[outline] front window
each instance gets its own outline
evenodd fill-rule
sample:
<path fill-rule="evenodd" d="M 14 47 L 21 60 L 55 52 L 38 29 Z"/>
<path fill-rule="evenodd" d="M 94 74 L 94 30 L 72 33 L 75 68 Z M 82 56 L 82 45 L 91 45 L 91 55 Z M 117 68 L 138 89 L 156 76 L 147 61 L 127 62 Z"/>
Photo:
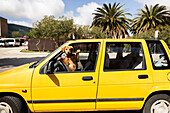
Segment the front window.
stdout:
<path fill-rule="evenodd" d="M 94 42 L 90 42 L 92 43 L 73 43 L 67 46 L 62 47 L 60 52 L 47 63 L 45 67 L 44 65 L 43 71 L 45 71 L 42 73 L 47 73 L 52 74 L 50 73 L 67 72 L 85 72 L 87 71 L 94 72 L 96 67 L 97 60 L 99 52 L 99 49 L 100 43 Z"/>
<path fill-rule="evenodd" d="M 104 69 L 105 71 L 114 70 L 137 70 L 144 69 L 146 68 L 145 63 L 145 61 L 142 47 L 141 43 L 135 42 L 130 43 L 114 42 L 110 42 L 106 43 L 105 60 Z"/>
<path fill-rule="evenodd" d="M 148 48 L 150 52 L 153 66 L 154 69 L 170 69 L 170 62 L 167 54 L 165 50 L 160 41 L 146 41 L 148 46 Z"/>
<path fill-rule="evenodd" d="M 14 40 L 12 39 L 10 39 L 5 42 L 14 42 Z"/>

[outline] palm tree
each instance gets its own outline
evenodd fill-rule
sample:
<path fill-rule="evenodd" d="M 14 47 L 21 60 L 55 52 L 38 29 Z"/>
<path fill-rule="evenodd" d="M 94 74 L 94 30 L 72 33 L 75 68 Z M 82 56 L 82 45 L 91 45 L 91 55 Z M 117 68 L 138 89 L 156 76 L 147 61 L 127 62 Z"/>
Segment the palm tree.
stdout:
<path fill-rule="evenodd" d="M 139 33 L 140 31 L 144 32 L 151 29 L 155 28 L 159 25 L 161 25 L 165 26 L 166 24 L 170 24 L 170 11 L 166 10 L 166 6 L 159 6 L 159 4 L 157 4 L 154 6 L 151 5 L 149 9 L 147 5 L 145 5 L 145 9 L 139 9 L 140 12 L 136 15 L 138 15 L 138 17 L 134 18 L 132 24 L 132 32 L 135 33 Z"/>
<path fill-rule="evenodd" d="M 119 6 L 120 4 L 119 2 L 117 5 L 116 1 L 113 5 L 113 7 L 109 2 L 109 5 L 105 4 L 104 3 L 102 8 L 97 8 L 96 13 L 93 13 L 93 15 L 95 15 L 93 19 L 93 21 L 91 27 L 96 26 L 101 27 L 101 31 L 104 32 L 111 37 L 118 38 L 125 37 L 125 35 L 129 35 L 128 34 L 127 30 L 130 29 L 129 23 L 131 20 L 127 18 L 126 19 L 126 15 L 132 15 L 129 13 L 125 13 L 126 10 L 121 10 L 121 9 L 124 5 Z"/>

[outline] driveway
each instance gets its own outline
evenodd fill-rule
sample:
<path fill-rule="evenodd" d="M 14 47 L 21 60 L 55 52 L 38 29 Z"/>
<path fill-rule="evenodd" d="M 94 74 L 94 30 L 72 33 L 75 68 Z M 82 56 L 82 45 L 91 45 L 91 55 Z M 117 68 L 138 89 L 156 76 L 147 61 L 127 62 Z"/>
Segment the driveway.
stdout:
<path fill-rule="evenodd" d="M 28 48 L 23 46 L 21 47 L 14 47 L 0 48 L 0 73 L 7 70 L 21 65 L 35 61 L 40 60 L 49 54 L 50 53 L 25 53 L 19 52 L 23 49 L 24 49 Z M 113 111 L 115 112 L 111 111 L 107 111 L 107 112 L 108 113 L 142 113 L 139 111 Z M 100 113 L 105 113 L 106 111 L 100 111 Z M 94 112 L 87 112 L 90 113 L 96 113 Z M 82 113 L 81 111 L 80 113 Z"/>

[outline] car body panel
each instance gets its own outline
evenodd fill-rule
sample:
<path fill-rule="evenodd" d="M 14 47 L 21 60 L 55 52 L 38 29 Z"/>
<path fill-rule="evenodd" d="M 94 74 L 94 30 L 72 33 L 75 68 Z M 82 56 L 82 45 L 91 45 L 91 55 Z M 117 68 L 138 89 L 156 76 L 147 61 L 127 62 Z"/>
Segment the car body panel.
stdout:
<path fill-rule="evenodd" d="M 25 101 L 26 103 L 29 98 L 31 101 L 31 85 L 32 73 L 34 69 L 30 69 L 29 66 L 32 64 L 25 64 L 27 65 L 20 66 L 4 72 L 0 73 L 0 93 L 4 93 L 15 94 L 20 95 Z M 27 103 L 27 104 L 29 107 L 31 111 L 33 111 L 32 104 Z M 23 92 L 24 89 L 27 92 Z"/>

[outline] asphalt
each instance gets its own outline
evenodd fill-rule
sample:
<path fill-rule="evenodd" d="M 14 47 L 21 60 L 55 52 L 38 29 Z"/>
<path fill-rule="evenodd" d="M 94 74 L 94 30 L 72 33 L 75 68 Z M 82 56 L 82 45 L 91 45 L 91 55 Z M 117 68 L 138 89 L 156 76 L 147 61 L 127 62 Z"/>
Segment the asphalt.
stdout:
<path fill-rule="evenodd" d="M 4 71 L 8 70 L 21 65 L 33 62 L 39 60 L 40 60 L 49 54 L 50 53 L 25 53 L 19 52 L 23 49 L 24 49 L 28 48 L 23 46 L 21 47 L 8 47 L 4 48 L 0 47 L 0 73 Z M 98 112 L 103 113 L 107 112 L 108 113 L 143 113 L 140 111 L 97 111 L 93 112 L 87 112 L 90 113 L 94 113 Z M 81 111 L 80 113 L 82 113 Z"/>
<path fill-rule="evenodd" d="M 27 53 L 19 52 L 23 49 L 26 49 L 27 47 L 22 46 L 20 47 L 10 47 L 2 48 L 1 46 L 0 51 L 0 73 L 9 69 L 11 69 L 18 66 L 29 63 L 40 60 L 49 54 L 50 53 Z"/>

